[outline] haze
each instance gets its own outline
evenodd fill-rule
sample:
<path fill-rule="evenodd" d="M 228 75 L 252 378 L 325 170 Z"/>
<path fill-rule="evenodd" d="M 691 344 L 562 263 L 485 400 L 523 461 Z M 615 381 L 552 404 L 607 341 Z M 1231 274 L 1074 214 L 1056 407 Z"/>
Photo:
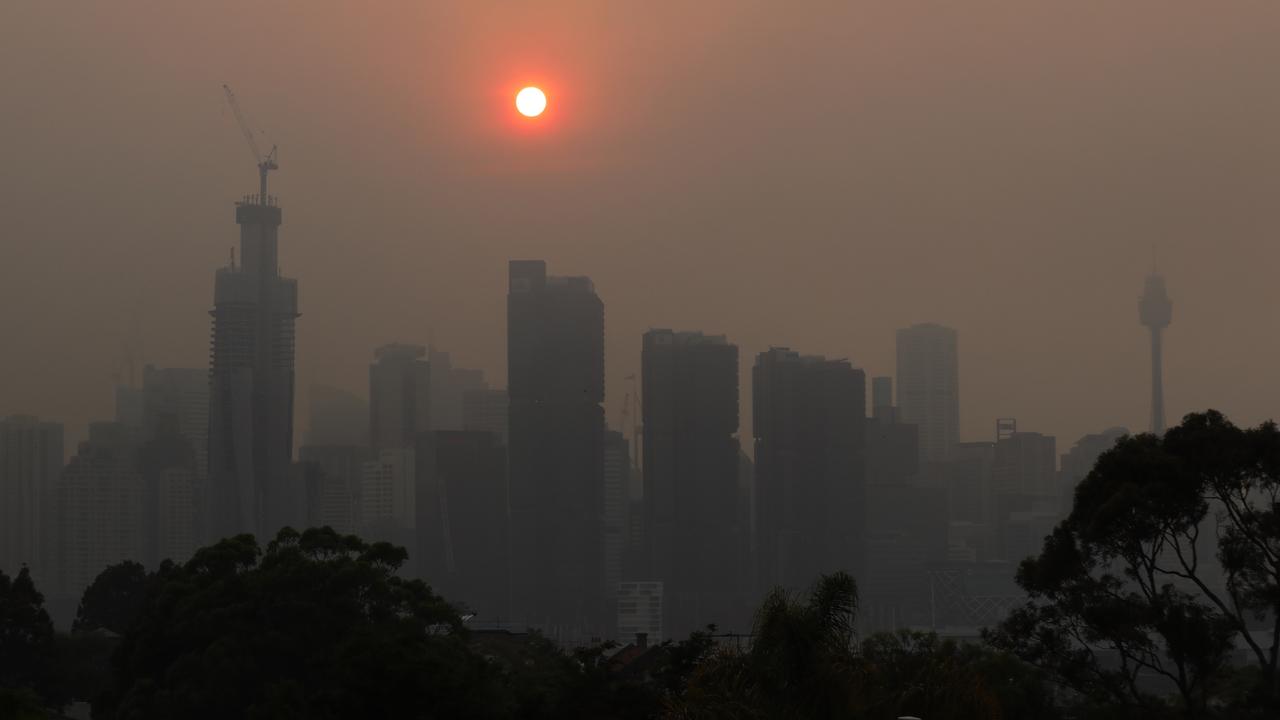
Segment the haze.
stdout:
<path fill-rule="evenodd" d="M 285 208 L 280 250 L 285 272 L 301 282 L 296 418 L 305 434 L 308 386 L 323 382 L 365 394 L 373 348 L 390 340 L 434 342 L 503 384 L 507 259 L 543 258 L 560 273 L 590 275 L 606 307 L 608 415 L 615 425 L 645 329 L 664 326 L 723 333 L 740 346 L 744 364 L 772 344 L 849 359 L 871 375 L 894 374 L 894 329 L 929 320 L 960 332 L 962 440 L 990 439 L 998 416 L 1059 438 L 1059 448 L 1110 425 L 1146 429 L 1149 404 L 1147 340 L 1135 306 L 1155 250 L 1175 308 L 1164 351 L 1169 419 L 1212 405 L 1244 426 L 1275 414 L 1280 344 L 1274 325 L 1280 106 L 1280 6 L 1264 2 L 1168 2 L 771 3 L 735 2 L 384 3 L 5 3 L 0 12 L 2 262 L 0 266 L 0 414 L 29 413 L 67 423 L 69 453 L 90 420 L 112 417 L 112 375 L 122 373 L 125 341 L 141 340 L 138 363 L 195 368 L 207 364 L 213 274 L 237 239 L 232 203 L 255 188 L 255 169 L 219 87 L 230 82 L 251 120 L 281 152 L 271 186 Z M 555 113 L 535 132 L 518 126 L 510 97 L 531 82 L 547 88 Z"/>

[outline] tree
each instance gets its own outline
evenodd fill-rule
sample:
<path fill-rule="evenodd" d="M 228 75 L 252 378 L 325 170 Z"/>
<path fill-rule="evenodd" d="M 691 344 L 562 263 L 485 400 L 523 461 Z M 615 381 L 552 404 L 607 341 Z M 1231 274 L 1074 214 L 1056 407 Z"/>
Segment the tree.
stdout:
<path fill-rule="evenodd" d="M 857 585 L 849 574 L 837 573 L 819 578 L 806 598 L 799 597 L 780 589 L 773 590 L 756 613 L 753 643 L 745 653 L 727 649 L 708 656 L 695 670 L 683 695 L 670 701 L 668 716 L 679 718 L 727 717 L 748 718 L 823 718 L 846 717 L 852 705 L 856 662 L 853 643 L 853 622 L 857 607 Z"/>
<path fill-rule="evenodd" d="M 0 688 L 9 691 L 5 695 L 5 702 L 17 707 L 28 702 L 33 692 L 46 706 L 57 709 L 65 705 L 67 700 L 57 682 L 55 634 L 52 622 L 43 605 L 44 597 L 36 588 L 27 567 L 23 566 L 15 578 L 11 578 L 0 570 Z"/>
<path fill-rule="evenodd" d="M 857 696 L 861 717 L 917 716 L 938 720 L 959 720 L 963 718 L 1036 718 L 1046 720 L 1062 715 L 1040 672 L 1016 659 L 984 646 L 939 639 L 936 634 L 904 630 L 894 633 L 878 633 L 864 640 L 859 647 L 860 669 Z"/>
<path fill-rule="evenodd" d="M 104 569 L 85 591 L 80 602 L 72 628 L 73 633 L 86 632 L 101 629 L 122 636 L 137 616 L 145 599 L 148 575 L 144 567 L 137 562 L 125 561 Z"/>
<path fill-rule="evenodd" d="M 405 580 L 396 574 L 408 553 L 386 543 L 369 544 L 324 527 L 299 533 L 286 528 L 262 551 L 251 536 L 238 536 L 199 550 L 186 565 L 166 565 L 150 580 L 140 614 L 127 629 L 116 656 L 113 690 L 94 704 L 96 718 L 334 718 L 361 717 L 447 718 L 488 717 L 504 714 L 506 699 L 489 664 L 468 650 L 460 616 L 420 580 Z"/>
<path fill-rule="evenodd" d="M 1076 491 L 1072 513 L 1047 537 L 1041 555 L 1023 562 L 1016 578 L 1030 600 L 988 636 L 989 641 L 1052 673 L 1062 683 L 1095 701 L 1150 713 L 1169 709 L 1164 696 L 1139 680 L 1144 676 L 1162 678 L 1174 692 L 1176 709 L 1188 717 L 1207 716 L 1235 675 L 1229 659 L 1235 642 L 1248 649 L 1256 679 L 1247 703 L 1274 712 L 1277 707 L 1277 655 L 1280 651 L 1280 434 L 1273 422 L 1243 431 L 1215 411 L 1189 415 L 1161 438 L 1150 434 L 1122 438 L 1102 456 Z M 1264 641 L 1249 631 L 1265 625 Z"/>

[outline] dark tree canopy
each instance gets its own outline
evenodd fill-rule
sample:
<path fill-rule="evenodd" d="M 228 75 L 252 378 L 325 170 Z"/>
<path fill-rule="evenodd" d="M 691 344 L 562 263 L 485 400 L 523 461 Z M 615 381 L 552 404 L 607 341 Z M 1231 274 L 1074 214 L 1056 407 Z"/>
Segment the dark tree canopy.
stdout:
<path fill-rule="evenodd" d="M 57 679 L 57 652 L 53 624 L 43 605 L 44 597 L 35 587 L 28 568 L 24 566 L 14 579 L 0 571 L 0 689 L 5 690 L 4 703 L 15 707 L 29 703 L 32 697 L 38 697 L 46 706 L 58 708 L 67 702 Z"/>
<path fill-rule="evenodd" d="M 1272 422 L 1250 429 L 1237 428 L 1216 411 L 1189 415 L 1162 437 L 1147 434 L 1121 438 L 1077 488 L 1073 510 L 1046 540 L 1041 556 L 1023 562 L 1017 580 L 1031 599 L 987 639 L 1054 674 L 1060 681 L 1097 703 L 1154 713 L 1169 709 L 1162 693 L 1142 678 L 1160 678 L 1177 699 L 1176 711 L 1191 718 L 1212 715 L 1215 707 L 1231 701 L 1229 689 L 1240 677 L 1230 658 L 1234 645 L 1248 650 L 1254 680 L 1240 705 L 1265 711 L 1277 709 L 1277 656 L 1280 651 L 1280 433 Z"/>
<path fill-rule="evenodd" d="M 286 528 L 262 551 L 251 536 L 238 536 L 200 550 L 186 565 L 163 567 L 150 584 L 140 615 L 127 632 L 117 654 L 114 690 L 94 706 L 103 718 L 339 718 L 362 717 L 437 718 L 486 717 L 501 713 L 502 694 L 490 692 L 493 679 L 486 663 L 468 650 L 458 613 L 420 581 L 403 579 L 395 573 L 406 558 L 405 550 L 383 543 L 370 544 L 325 528 L 297 532 Z"/>
<path fill-rule="evenodd" d="M 72 628 L 73 633 L 103 630 L 122 636 L 137 616 L 145 599 L 148 575 L 144 567 L 136 562 L 126 561 L 108 567 L 96 577 L 82 596 Z"/>

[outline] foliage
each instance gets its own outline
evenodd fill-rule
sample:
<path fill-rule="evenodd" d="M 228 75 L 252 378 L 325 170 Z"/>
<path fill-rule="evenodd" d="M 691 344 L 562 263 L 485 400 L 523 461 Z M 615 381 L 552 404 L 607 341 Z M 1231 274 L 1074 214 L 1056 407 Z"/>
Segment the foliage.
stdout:
<path fill-rule="evenodd" d="M 82 596 L 72 628 L 73 633 L 103 630 L 122 636 L 137 616 L 145 599 L 148 575 L 144 567 L 136 562 L 126 561 L 108 567 L 98 575 Z"/>
<path fill-rule="evenodd" d="M 1189 717 L 1210 716 L 1240 679 L 1230 663 L 1233 642 L 1249 649 L 1256 681 L 1246 703 L 1276 710 L 1277 656 L 1280 651 L 1280 433 L 1272 422 L 1247 430 L 1238 429 L 1217 412 L 1190 415 L 1163 437 L 1148 435 L 1121 438 L 1077 488 L 1072 512 L 1046 540 L 1041 556 L 1023 561 L 1017 581 L 1031 599 L 988 637 L 990 642 L 1049 672 L 1095 706 L 1112 705 L 1157 716 L 1170 710 L 1165 697 L 1142 678 L 1159 677 L 1176 696 L 1178 712 Z M 1258 641 L 1247 629 L 1265 619 L 1268 641 Z"/>
<path fill-rule="evenodd" d="M 4 702 L 16 709 L 28 703 L 33 695 L 46 706 L 60 709 L 68 700 L 58 681 L 55 638 L 53 624 L 43 605 L 44 597 L 35 587 L 28 568 L 24 566 L 13 579 L 0 571 L 0 688 L 9 691 L 4 696 Z"/>
<path fill-rule="evenodd" d="M 95 717 L 140 718 L 334 718 L 361 717 L 450 718 L 485 717 L 501 714 L 489 667 L 468 649 L 459 615 L 421 581 L 401 579 L 396 573 L 408 554 L 386 543 L 370 543 L 326 529 L 282 530 L 263 552 L 251 536 L 238 536 L 199 550 L 185 566 L 165 565 L 149 583 L 141 612 L 124 637 L 116 656 L 114 689 L 95 704 Z"/>
<path fill-rule="evenodd" d="M 917 716 L 940 720 L 958 720 L 964 718 L 1036 717 L 1045 720 L 1061 715 L 1051 693 L 1045 692 L 1046 682 L 1039 672 L 1009 656 L 977 644 L 963 644 L 950 640 L 940 640 L 936 634 L 904 630 L 873 635 L 861 643 L 859 684 L 856 695 L 861 715 L 868 717 Z"/>
<path fill-rule="evenodd" d="M 804 599 L 778 588 L 767 597 L 756 614 L 753 643 L 748 651 L 721 650 L 704 659 L 693 673 L 684 695 L 669 702 L 669 716 L 679 718 L 735 717 L 742 718 L 821 718 L 846 716 L 851 708 L 856 677 L 853 641 L 853 621 L 857 605 L 857 589 L 852 577 L 842 572 L 820 578 Z"/>

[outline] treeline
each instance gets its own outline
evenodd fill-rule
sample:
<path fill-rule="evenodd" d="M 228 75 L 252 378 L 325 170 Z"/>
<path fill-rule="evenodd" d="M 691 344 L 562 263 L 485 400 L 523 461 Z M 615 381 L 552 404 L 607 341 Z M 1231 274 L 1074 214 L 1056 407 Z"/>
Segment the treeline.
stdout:
<path fill-rule="evenodd" d="M 200 550 L 186 564 L 167 563 L 151 574 L 133 562 L 106 569 L 84 593 L 71 634 L 57 635 L 27 572 L 1 580 L 0 717 L 52 717 L 72 699 L 91 700 L 94 718 L 553 718 L 850 717 L 894 717 L 910 713 L 935 718 L 1060 716 L 1055 697 L 1038 671 L 990 648 L 943 641 L 932 635 L 906 632 L 854 641 L 857 591 L 853 579 L 843 573 L 822 578 L 806 597 L 774 592 L 759 609 L 753 640 L 744 647 L 717 644 L 714 628 L 650 648 L 602 645 L 565 652 L 538 635 L 470 632 L 458 612 L 421 581 L 401 578 L 396 572 L 407 556 L 403 549 L 321 529 L 284 530 L 263 549 L 249 536 L 239 536 Z"/>
<path fill-rule="evenodd" d="M 1280 432 L 1272 422 L 1245 430 L 1210 412 L 1190 416 L 1163 436 L 1122 437 L 1077 489 L 1073 511 L 1017 573 L 1028 602 L 977 642 L 961 644 L 919 631 L 856 637 L 857 593 L 854 579 L 840 572 L 820 578 L 807 594 L 772 592 L 757 611 L 749 643 L 721 643 L 713 628 L 656 647 L 600 645 L 566 652 L 538 635 L 469 630 L 461 614 L 423 582 L 399 576 L 406 550 L 323 529 L 281 531 L 264 549 L 244 535 L 201 549 L 186 564 L 165 563 L 152 573 L 131 562 L 110 567 L 85 591 L 70 634 L 57 634 L 27 570 L 0 578 L 0 719 L 53 717 L 73 699 L 92 701 L 94 718 L 754 718 L 1157 718 L 1280 718 Z"/>

